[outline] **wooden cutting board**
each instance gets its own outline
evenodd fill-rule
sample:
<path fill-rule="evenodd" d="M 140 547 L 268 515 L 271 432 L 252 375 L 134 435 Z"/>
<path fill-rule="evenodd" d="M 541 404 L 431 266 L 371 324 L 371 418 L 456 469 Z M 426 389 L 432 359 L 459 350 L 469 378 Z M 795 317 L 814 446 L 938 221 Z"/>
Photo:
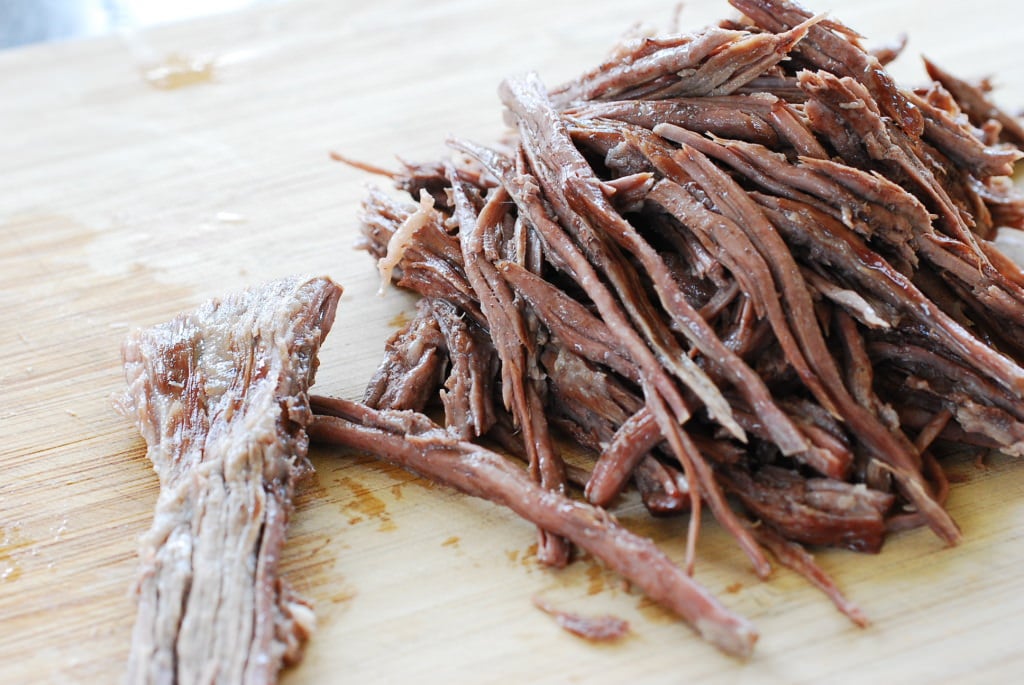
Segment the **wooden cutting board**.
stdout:
<path fill-rule="evenodd" d="M 328 273 L 347 288 L 334 330 L 323 351 L 318 391 L 357 399 L 380 356 L 385 337 L 412 312 L 412 298 L 394 289 L 379 297 L 373 263 L 353 246 L 365 175 L 328 160 L 329 149 L 385 166 L 395 158 L 434 159 L 449 132 L 487 143 L 503 131 L 496 86 L 502 76 L 534 69 L 554 84 L 594 64 L 636 19 L 666 27 L 672 16 L 672 2 L 341 2 L 296 0 L 139 33 L 0 53 L 0 634 L 0 680 L 7 683 L 108 683 L 120 680 L 133 622 L 136 538 L 148 527 L 158 488 L 140 438 L 110 401 L 123 387 L 117 348 L 130 327 L 153 324 L 217 294 L 295 272 Z M 598 564 L 585 557 L 559 573 L 537 566 L 532 527 L 487 503 L 456 495 L 367 458 L 319 451 L 312 454 L 317 473 L 300 491 L 283 569 L 315 606 L 320 624 L 303 664 L 283 675 L 284 683 L 753 682 L 761 683 L 1006 681 L 1024 672 L 1019 636 L 1024 625 L 1024 468 L 1006 458 L 954 465 L 950 509 L 964 530 L 964 544 L 947 550 L 925 530 L 893 536 L 880 556 L 824 551 L 820 562 L 876 622 L 866 630 L 854 628 L 818 593 L 785 569 L 759 583 L 729 539 L 710 521 L 704 528 L 696 577 L 763 632 L 756 656 L 746 665 L 722 656 Z M 994 75 L 999 99 L 1013 111 L 1024 106 L 1024 57 L 1016 28 L 1024 24 L 1022 4 L 1003 1 L 864 0 L 849 8 L 834 0 L 840 17 L 881 45 L 908 31 L 912 42 L 894 71 L 906 82 L 920 81 L 919 51 L 967 77 Z M 616 645 L 592 645 L 563 632 L 530 603 L 535 594 L 565 609 L 592 614 L 611 612 L 632 622 L 631 635 Z M 652 520 L 628 498 L 617 511 L 622 521 L 681 559 L 685 520 Z M 681 16 L 694 28 L 731 13 L 724 2 L 689 1 Z"/>

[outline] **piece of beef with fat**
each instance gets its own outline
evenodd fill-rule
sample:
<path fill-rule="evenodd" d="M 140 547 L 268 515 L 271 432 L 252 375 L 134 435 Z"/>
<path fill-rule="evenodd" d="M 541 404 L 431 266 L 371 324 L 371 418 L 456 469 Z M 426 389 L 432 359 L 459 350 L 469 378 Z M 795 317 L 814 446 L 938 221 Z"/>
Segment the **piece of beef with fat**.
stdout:
<path fill-rule="evenodd" d="M 342 289 L 327 278 L 290 278 L 205 304 L 166 323 L 132 333 L 121 349 L 129 388 L 123 404 L 148 444 L 148 454 L 161 483 L 152 527 L 141 539 L 138 608 L 126 681 L 134 683 L 273 683 L 281 666 L 297 662 L 315 622 L 312 610 L 277 573 L 296 480 L 308 468 L 306 425 L 311 416 L 307 392 L 316 374 L 318 349 L 332 324 Z"/>

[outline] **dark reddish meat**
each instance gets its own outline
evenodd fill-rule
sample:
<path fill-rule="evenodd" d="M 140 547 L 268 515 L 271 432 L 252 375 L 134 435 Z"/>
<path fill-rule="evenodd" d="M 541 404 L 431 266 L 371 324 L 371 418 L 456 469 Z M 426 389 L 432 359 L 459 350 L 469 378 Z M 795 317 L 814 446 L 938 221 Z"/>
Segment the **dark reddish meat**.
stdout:
<path fill-rule="evenodd" d="M 603 510 L 568 498 L 538 485 L 522 470 L 499 455 L 472 444 L 456 440 L 424 416 L 413 412 L 376 411 L 345 400 L 318 398 L 314 401 L 318 416 L 310 427 L 311 437 L 320 443 L 344 446 L 376 454 L 414 472 L 456 488 L 465 493 L 504 505 L 542 528 L 569 539 L 598 558 L 653 598 L 685 618 L 703 637 L 727 653 L 743 657 L 749 656 L 758 635 L 749 623 L 728 611 L 648 540 L 628 532 Z"/>
<path fill-rule="evenodd" d="M 490 438 L 530 464 L 528 472 L 559 494 L 576 484 L 594 505 L 628 503 L 632 486 L 653 515 L 689 514 L 683 568 L 692 572 L 704 506 L 732 534 L 760 577 L 770 573 L 766 549 L 818 587 L 859 626 L 867 621 L 819 568 L 803 544 L 877 551 L 890 531 L 926 526 L 951 545 L 961 534 L 944 507 L 950 484 L 938 455 L 950 441 L 1024 455 L 1024 272 L 991 242 L 1002 225 L 1024 228 L 1024 201 L 1010 178 L 1024 143 L 1019 123 L 991 104 L 988 85 L 972 86 L 928 64 L 935 82 L 917 90 L 902 89 L 884 68 L 903 48 L 866 51 L 863 38 L 837 20 L 813 15 L 790 0 L 731 0 L 743 15 L 699 32 L 635 38 L 621 43 L 601 64 L 550 92 L 536 75 L 506 80 L 499 90 L 510 132 L 494 147 L 451 138 L 454 158 L 382 172 L 414 201 L 398 202 L 372 190 L 364 204 L 364 245 L 398 285 L 417 291 L 432 304 L 433 319 L 422 316 L 394 339 L 367 397 L 444 397 L 448 440 Z M 417 441 L 424 428 L 404 420 L 377 429 Z M 570 537 L 546 509 L 531 518 L 552 534 Z M 553 446 L 568 441 L 571 466 L 560 461 Z M 440 449 L 441 434 L 430 432 L 429 449 Z"/>

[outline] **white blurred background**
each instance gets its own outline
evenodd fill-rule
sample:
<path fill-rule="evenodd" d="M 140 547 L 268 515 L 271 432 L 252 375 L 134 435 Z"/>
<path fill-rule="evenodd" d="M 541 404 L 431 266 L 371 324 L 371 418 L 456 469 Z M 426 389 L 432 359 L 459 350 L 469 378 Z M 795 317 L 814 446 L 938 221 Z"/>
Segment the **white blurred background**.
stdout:
<path fill-rule="evenodd" d="M 0 49 L 42 42 L 86 36 L 100 35 L 122 30 L 130 30 L 177 20 L 232 11 L 252 5 L 284 1 L 280 0 L 0 0 Z"/>

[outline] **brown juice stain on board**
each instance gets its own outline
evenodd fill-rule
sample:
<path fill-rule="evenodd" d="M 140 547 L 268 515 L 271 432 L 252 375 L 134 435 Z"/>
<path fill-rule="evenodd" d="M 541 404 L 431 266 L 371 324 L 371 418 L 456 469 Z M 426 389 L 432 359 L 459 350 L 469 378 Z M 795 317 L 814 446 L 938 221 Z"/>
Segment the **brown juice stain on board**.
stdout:
<path fill-rule="evenodd" d="M 329 494 L 327 489 L 320 481 L 318 473 L 313 470 L 303 476 L 297 485 L 296 491 L 293 502 L 296 508 L 302 508 L 314 502 L 322 502 L 327 500 Z"/>
<path fill-rule="evenodd" d="M 671 533 L 674 523 L 670 519 L 658 518 L 649 515 L 645 512 L 617 516 L 620 524 L 636 535 L 649 538 L 657 542 L 665 540 Z"/>
<path fill-rule="evenodd" d="M 601 566 L 592 561 L 586 570 L 586 574 L 588 581 L 587 594 L 592 596 L 598 594 L 604 590 L 606 586 L 604 571 Z"/>
<path fill-rule="evenodd" d="M 387 511 L 385 502 L 369 489 L 351 477 L 341 476 L 336 480 L 339 484 L 345 487 L 353 494 L 354 498 L 342 503 L 343 508 L 355 513 L 349 520 L 350 524 L 358 523 L 365 517 L 378 520 L 379 524 L 378 531 L 390 531 L 395 530 L 396 526 Z"/>
<path fill-rule="evenodd" d="M 16 581 L 21 575 L 22 571 L 15 552 L 26 547 L 30 544 L 17 530 L 4 527 L 0 536 L 0 583 Z"/>
<path fill-rule="evenodd" d="M 332 542 L 331 538 L 315 532 L 305 532 L 294 536 L 290 535 L 280 562 L 280 568 L 282 575 L 300 583 L 306 587 L 318 586 L 322 587 L 336 584 L 338 574 L 334 571 L 339 558 L 328 550 Z"/>
<path fill-rule="evenodd" d="M 410 315 L 406 311 L 401 311 L 388 321 L 388 326 L 396 328 L 403 328 L 410 323 L 411 319 Z"/>
<path fill-rule="evenodd" d="M 173 90 L 199 84 L 212 82 L 214 77 L 214 61 L 206 57 L 189 57 L 175 53 L 167 56 L 163 62 L 143 69 L 143 77 L 145 81 L 155 88 L 162 90 Z"/>
<path fill-rule="evenodd" d="M 536 567 L 539 563 L 537 558 L 538 546 L 536 542 L 527 547 L 521 558 L 521 564 L 528 568 Z"/>
<path fill-rule="evenodd" d="M 329 624 L 337 621 L 339 616 L 350 610 L 353 602 L 359 594 L 358 590 L 342 579 L 335 577 L 330 582 L 331 590 L 325 593 L 326 602 L 318 601 L 316 608 L 318 623 Z"/>
<path fill-rule="evenodd" d="M 357 453 L 350 458 L 351 462 L 356 465 L 366 465 L 373 464 L 379 460 L 371 455 L 363 453 Z"/>
<path fill-rule="evenodd" d="M 676 621 L 677 617 L 650 598 L 643 594 L 638 600 L 636 606 L 637 609 L 648 621 L 662 623 Z"/>
<path fill-rule="evenodd" d="M 734 582 L 729 585 L 725 588 L 725 592 L 729 594 L 735 594 L 739 592 L 743 589 L 742 583 L 738 582 Z"/>
<path fill-rule="evenodd" d="M 460 538 L 456 536 L 453 536 L 446 539 L 442 544 L 443 547 L 458 547 L 459 542 Z"/>

